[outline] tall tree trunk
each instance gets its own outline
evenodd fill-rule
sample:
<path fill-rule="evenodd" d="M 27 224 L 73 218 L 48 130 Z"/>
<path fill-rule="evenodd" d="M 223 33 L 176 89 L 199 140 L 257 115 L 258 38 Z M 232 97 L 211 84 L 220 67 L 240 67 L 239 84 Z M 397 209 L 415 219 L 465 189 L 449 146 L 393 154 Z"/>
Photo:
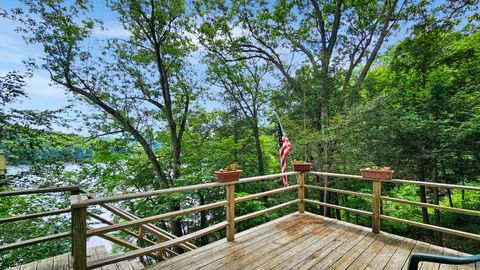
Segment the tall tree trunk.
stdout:
<path fill-rule="evenodd" d="M 177 180 L 179 176 L 180 178 L 180 166 L 181 162 L 180 160 L 181 146 L 181 142 L 177 140 L 173 142 L 172 143 L 173 152 L 172 167 L 172 178 Z M 175 218 L 171 220 L 172 232 L 173 234 L 179 237 L 183 235 L 181 218 L 179 217 L 180 218 Z M 181 209 L 180 207 L 180 203 L 175 200 L 170 203 L 171 212 L 172 210 L 177 211 Z"/>
<path fill-rule="evenodd" d="M 180 218 L 172 218 L 170 222 L 171 230 L 174 235 L 179 236 L 179 237 L 183 235 L 182 226 L 182 224 Z M 180 206 L 178 201 L 173 201 L 169 203 L 169 211 L 171 212 L 178 211 L 180 210 Z M 175 251 L 178 252 L 183 253 L 183 249 L 176 247 L 175 246 Z"/>
<path fill-rule="evenodd" d="M 322 168 L 323 172 L 329 172 L 330 168 L 330 149 L 329 144 L 327 140 L 328 136 L 329 116 L 329 106 L 328 93 L 330 85 L 330 79 L 328 75 L 328 63 L 323 69 L 320 75 L 319 81 L 320 83 L 319 87 L 321 104 L 320 105 L 320 126 L 322 137 Z M 327 188 L 333 186 L 328 177 L 324 176 L 324 186 Z M 329 192 L 325 191 L 324 194 L 324 200 L 327 204 L 331 202 Z M 331 214 L 327 207 L 324 207 L 324 212 L 327 217 L 331 217 Z"/>
<path fill-rule="evenodd" d="M 420 167 L 419 176 L 419 180 L 423 182 L 425 182 L 427 178 L 426 175 L 426 171 L 428 170 L 428 166 L 424 165 L 423 163 Z M 428 203 L 427 198 L 426 186 L 420 186 L 420 199 L 422 203 Z M 430 221 L 428 212 L 428 208 L 424 207 L 422 207 L 422 216 L 424 224 L 431 224 Z M 434 239 L 434 231 L 430 230 L 426 230 L 426 233 L 429 238 L 432 242 Z"/>
<path fill-rule="evenodd" d="M 426 187 L 422 185 L 418 188 L 420 188 L 420 199 L 422 203 L 427 203 Z M 422 211 L 423 223 L 428 224 L 430 224 L 429 216 L 428 214 L 428 210 L 426 207 L 422 207 Z M 419 172 L 419 181 L 425 182 L 425 170 L 424 166 L 419 167 L 421 168 Z"/>
<path fill-rule="evenodd" d="M 422 203 L 427 203 L 426 191 L 426 187 L 424 186 L 420 186 L 420 199 Z M 423 222 L 426 224 L 430 224 L 428 213 L 428 209 L 426 207 L 422 207 L 422 212 Z"/>
<path fill-rule="evenodd" d="M 338 193 L 334 193 L 332 197 L 333 204 L 340 205 L 340 200 L 339 195 Z M 336 209 L 334 210 L 335 212 L 335 216 L 337 220 L 341 220 L 341 213 L 340 209 Z"/>
<path fill-rule="evenodd" d="M 258 125 L 258 121 L 257 119 L 253 119 L 252 127 L 255 143 L 256 151 L 258 166 L 258 175 L 265 175 L 264 162 L 262 150 L 260 137 Z"/>
<path fill-rule="evenodd" d="M 258 167 L 258 175 L 265 175 L 264 162 L 262 150 L 261 146 L 260 133 L 259 135 L 258 121 L 256 117 L 256 116 L 253 117 L 256 118 L 252 120 L 252 126 L 253 134 L 255 142 L 256 151 Z M 263 200 L 266 205 L 268 202 L 268 196 L 263 196 Z M 263 190 L 261 191 L 267 191 L 269 187 L 265 187 L 261 189 Z"/>
<path fill-rule="evenodd" d="M 207 212 L 205 211 L 200 211 L 200 229 L 204 229 L 208 227 Z M 200 190 L 197 193 L 199 197 L 200 206 L 201 205 L 205 205 L 205 197 Z M 208 244 L 208 237 L 206 234 L 204 237 L 203 235 L 200 239 L 201 246 Z"/>
<path fill-rule="evenodd" d="M 435 231 L 435 241 L 437 245 L 442 246 L 443 246 L 443 234 L 440 232 Z M 441 221 L 440 210 L 436 209 L 434 210 L 435 216 L 435 223 L 437 226 L 441 226 Z M 438 187 L 434 189 L 435 200 L 435 204 L 438 205 L 439 205 L 439 191 Z"/>
<path fill-rule="evenodd" d="M 235 106 L 234 111 L 234 123 L 233 127 L 234 133 L 234 141 L 235 145 L 237 145 L 239 141 L 240 137 L 239 139 L 238 124 L 238 110 Z M 238 162 L 238 151 L 239 150 L 235 149 L 234 154 L 234 158 L 235 162 Z"/>
<path fill-rule="evenodd" d="M 329 199 L 330 195 L 330 193 L 326 191 L 323 191 L 323 201 L 324 203 L 328 203 L 332 200 Z M 330 208 L 329 208 L 326 206 L 323 207 L 323 212 L 326 217 L 331 217 Z M 326 188 L 330 187 L 329 179 L 327 176 L 323 176 L 324 187 Z"/>
<path fill-rule="evenodd" d="M 450 207 L 454 207 L 454 204 L 452 198 L 452 191 L 451 189 L 447 189 L 447 191 L 449 202 Z"/>
<path fill-rule="evenodd" d="M 321 202 L 325 202 L 324 199 L 324 191 L 320 190 L 319 189 L 318 194 L 319 198 L 317 199 Z M 321 186 L 321 180 L 320 176 L 317 175 L 316 177 L 316 181 L 318 186 Z M 324 215 L 324 207 L 319 207 L 319 213 L 320 215 Z"/>

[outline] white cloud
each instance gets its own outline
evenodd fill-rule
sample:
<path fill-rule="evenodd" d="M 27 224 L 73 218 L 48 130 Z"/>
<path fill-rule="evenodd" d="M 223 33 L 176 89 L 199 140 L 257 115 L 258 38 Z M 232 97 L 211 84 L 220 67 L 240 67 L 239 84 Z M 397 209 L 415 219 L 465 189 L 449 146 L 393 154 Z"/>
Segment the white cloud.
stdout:
<path fill-rule="evenodd" d="M 93 37 L 94 36 L 98 38 L 126 38 L 130 36 L 131 32 L 125 29 L 120 23 L 116 22 L 116 24 L 115 25 L 112 21 L 111 26 L 108 26 L 106 24 L 104 29 L 97 28 L 94 29 L 93 33 Z"/>
<path fill-rule="evenodd" d="M 36 72 L 32 78 L 28 79 L 26 89 L 31 99 L 47 99 L 53 101 L 66 101 L 66 96 L 63 87 L 52 85 L 48 74 L 45 72 L 39 71 L 41 72 Z"/>

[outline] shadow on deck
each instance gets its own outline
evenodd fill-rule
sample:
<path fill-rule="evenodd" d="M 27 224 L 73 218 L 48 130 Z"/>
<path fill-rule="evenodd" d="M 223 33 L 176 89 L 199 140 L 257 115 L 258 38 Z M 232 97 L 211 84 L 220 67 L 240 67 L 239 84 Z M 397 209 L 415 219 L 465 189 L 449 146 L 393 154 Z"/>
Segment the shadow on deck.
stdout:
<path fill-rule="evenodd" d="M 408 258 L 412 251 L 449 255 L 466 255 L 457 251 L 383 232 L 376 234 L 372 233 L 371 229 L 308 213 L 302 214 L 295 213 L 237 234 L 234 242 L 228 242 L 223 239 L 149 267 L 148 270 L 173 269 L 308 269 L 406 269 Z M 425 263 L 418 269 L 480 269 L 480 265 L 455 266 Z"/>

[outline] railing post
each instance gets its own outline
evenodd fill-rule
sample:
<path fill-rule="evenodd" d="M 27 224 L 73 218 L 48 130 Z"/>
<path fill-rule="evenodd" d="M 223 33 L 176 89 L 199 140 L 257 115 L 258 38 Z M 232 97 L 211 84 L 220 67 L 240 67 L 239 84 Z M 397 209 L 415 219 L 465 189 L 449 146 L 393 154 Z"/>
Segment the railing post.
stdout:
<path fill-rule="evenodd" d="M 6 176 L 7 169 L 6 166 L 6 160 L 5 156 L 0 154 L 0 184 L 5 184 L 7 183 Z"/>
<path fill-rule="evenodd" d="M 298 176 L 298 186 L 299 184 L 298 191 L 298 197 L 299 201 L 298 206 L 298 212 L 300 213 L 304 213 L 305 208 L 304 195 L 305 197 L 304 189 L 305 181 L 304 183 L 304 178 L 305 176 L 303 172 L 300 172 Z"/>
<path fill-rule="evenodd" d="M 373 186 L 373 190 L 372 209 L 372 230 L 375 234 L 380 232 L 380 222 L 381 196 L 381 181 L 379 180 L 373 180 L 372 182 Z"/>
<path fill-rule="evenodd" d="M 140 226 L 139 229 L 137 245 L 141 248 L 143 247 L 144 243 L 143 237 L 144 233 L 144 229 L 143 226 Z M 139 261 L 143 264 L 145 264 L 143 256 L 139 256 Z"/>
<path fill-rule="evenodd" d="M 84 195 L 74 195 L 70 197 L 71 202 L 72 216 L 72 245 L 73 267 L 76 270 L 83 270 L 87 269 L 87 254 L 86 221 L 87 220 L 86 207 L 85 206 L 79 207 L 75 205 L 88 198 Z"/>
<path fill-rule="evenodd" d="M 227 241 L 234 241 L 235 229 L 235 193 L 234 188 L 235 190 L 235 185 L 233 184 L 230 184 L 226 185 L 226 201 L 227 199 L 226 216 L 227 222 L 228 222 L 226 230 Z"/>

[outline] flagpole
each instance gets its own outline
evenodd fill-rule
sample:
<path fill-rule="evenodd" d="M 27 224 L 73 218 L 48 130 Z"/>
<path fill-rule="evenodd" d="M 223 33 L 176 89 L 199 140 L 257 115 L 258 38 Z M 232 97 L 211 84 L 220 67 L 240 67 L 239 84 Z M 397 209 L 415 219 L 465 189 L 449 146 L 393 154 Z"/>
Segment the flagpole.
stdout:
<path fill-rule="evenodd" d="M 274 113 L 280 126 L 283 132 L 283 127 L 281 123 L 280 119 L 277 113 L 274 111 Z"/>
<path fill-rule="evenodd" d="M 275 110 L 274 113 L 275 117 L 276 117 L 281 129 L 282 129 L 282 132 L 284 132 L 284 130 L 279 117 L 277 113 L 276 112 Z M 293 162 L 295 160 L 290 156 L 287 156 L 287 158 L 290 157 L 290 158 Z"/>
<path fill-rule="evenodd" d="M 274 110 L 274 113 L 277 119 L 278 123 L 279 133 L 278 132 L 279 137 L 280 149 L 280 163 L 282 171 L 282 173 L 287 173 L 286 162 L 292 147 L 291 143 L 288 140 L 281 124 L 280 119 L 277 113 Z M 282 178 L 285 186 L 289 186 L 288 179 L 288 178 L 285 174 Z"/>

